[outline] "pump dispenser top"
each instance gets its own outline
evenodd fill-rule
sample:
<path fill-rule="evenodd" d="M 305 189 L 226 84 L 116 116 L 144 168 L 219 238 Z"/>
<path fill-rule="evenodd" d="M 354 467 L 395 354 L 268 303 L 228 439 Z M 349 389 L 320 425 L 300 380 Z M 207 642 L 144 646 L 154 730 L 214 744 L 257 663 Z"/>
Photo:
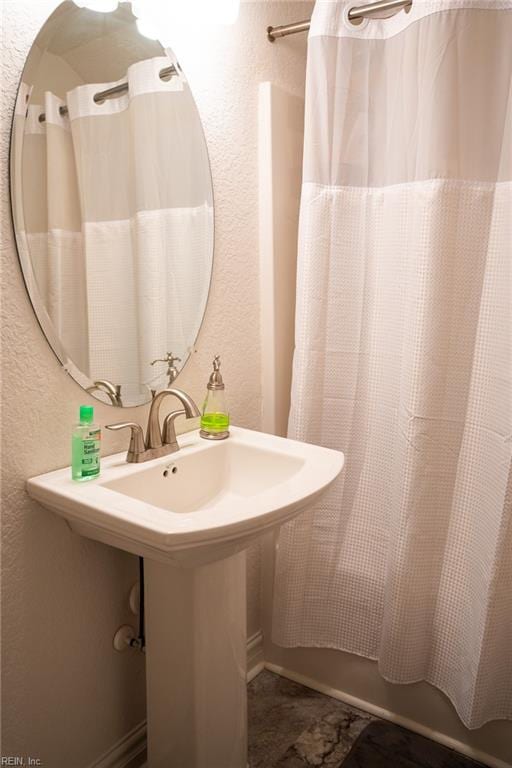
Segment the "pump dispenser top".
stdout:
<path fill-rule="evenodd" d="M 202 411 L 201 422 L 200 436 L 206 439 L 220 440 L 225 439 L 229 436 L 229 416 L 225 394 L 225 385 L 220 370 L 221 363 L 219 355 L 215 355 L 213 362 L 213 370 L 207 384 L 207 392 Z"/>
<path fill-rule="evenodd" d="M 213 371 L 208 382 L 207 387 L 210 391 L 217 390 L 224 390 L 225 387 L 222 376 L 220 372 L 220 355 L 215 355 L 213 362 Z"/>

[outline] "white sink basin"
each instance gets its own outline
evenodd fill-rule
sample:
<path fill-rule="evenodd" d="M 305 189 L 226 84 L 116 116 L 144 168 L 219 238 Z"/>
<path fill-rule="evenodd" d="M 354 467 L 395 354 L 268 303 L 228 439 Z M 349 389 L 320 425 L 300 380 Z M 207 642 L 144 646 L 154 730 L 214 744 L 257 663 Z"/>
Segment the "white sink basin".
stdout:
<path fill-rule="evenodd" d="M 142 464 L 126 464 L 124 453 L 102 459 L 102 474 L 97 480 L 81 483 L 72 482 L 69 469 L 60 470 L 28 480 L 28 493 L 42 504 L 66 518 L 72 528 L 83 535 L 143 556 L 187 566 L 195 566 L 223 558 L 247 547 L 250 541 L 270 529 L 281 525 L 313 502 L 341 471 L 344 456 L 336 451 L 239 428 L 232 428 L 230 438 L 220 442 L 202 440 L 196 432 L 180 437 L 180 452 Z"/>
<path fill-rule="evenodd" d="M 339 452 L 233 427 L 229 440 L 218 442 L 202 440 L 197 432 L 180 437 L 180 452 L 142 464 L 126 464 L 124 453 L 103 459 L 101 477 L 83 484 L 72 482 L 69 468 L 28 480 L 29 495 L 66 519 L 73 530 L 85 536 L 144 557 L 148 768 L 247 768 L 245 548 L 257 537 L 284 524 L 314 502 L 343 469 L 344 457 Z"/>

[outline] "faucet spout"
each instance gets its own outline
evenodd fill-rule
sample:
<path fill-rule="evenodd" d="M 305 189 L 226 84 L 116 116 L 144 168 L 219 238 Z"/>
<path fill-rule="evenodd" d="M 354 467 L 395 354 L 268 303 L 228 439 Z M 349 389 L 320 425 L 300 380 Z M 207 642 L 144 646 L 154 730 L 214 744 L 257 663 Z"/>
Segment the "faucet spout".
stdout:
<path fill-rule="evenodd" d="M 168 396 L 174 395 L 182 404 L 187 419 L 200 416 L 199 409 L 193 400 L 188 394 L 181 390 L 176 388 L 168 388 L 157 393 L 153 399 L 150 407 L 146 437 L 146 442 L 148 449 L 160 448 L 163 445 L 159 414 L 161 402 Z"/>

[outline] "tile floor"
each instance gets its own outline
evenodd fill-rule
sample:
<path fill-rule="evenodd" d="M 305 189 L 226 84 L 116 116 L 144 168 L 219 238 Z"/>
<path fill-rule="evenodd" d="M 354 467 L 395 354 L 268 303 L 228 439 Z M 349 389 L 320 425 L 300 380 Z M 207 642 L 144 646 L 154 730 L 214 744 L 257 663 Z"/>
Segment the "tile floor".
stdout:
<path fill-rule="evenodd" d="M 361 732 L 374 718 L 370 715 L 329 697 L 264 670 L 248 685 L 249 729 L 249 768 L 303 768 L 311 766 L 337 768 Z"/>
<path fill-rule="evenodd" d="M 249 768 L 484 768 L 484 766 L 418 735 L 265 670 L 258 675 L 248 686 L 249 752 Z M 141 765 L 139 759 L 132 766 Z"/>
<path fill-rule="evenodd" d="M 264 670 L 248 685 L 249 727 L 249 768 L 428 768 L 483 768 L 479 764 L 412 732 L 381 720 L 355 708 Z M 352 747 L 360 734 L 361 738 L 351 753 Z M 368 725 L 369 730 L 362 733 Z"/>

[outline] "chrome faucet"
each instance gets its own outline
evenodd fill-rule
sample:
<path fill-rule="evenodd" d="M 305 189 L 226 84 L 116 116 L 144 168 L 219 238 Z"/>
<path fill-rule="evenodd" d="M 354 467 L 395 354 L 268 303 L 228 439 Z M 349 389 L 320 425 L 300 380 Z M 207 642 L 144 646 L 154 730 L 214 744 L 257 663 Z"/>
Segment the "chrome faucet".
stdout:
<path fill-rule="evenodd" d="M 94 381 L 94 383 L 85 390 L 91 394 L 95 391 L 100 391 L 107 395 L 111 401 L 112 405 L 122 407 L 123 405 L 121 397 L 121 385 L 116 385 L 106 379 Z"/>
<path fill-rule="evenodd" d="M 131 438 L 126 460 L 130 462 L 143 462 L 173 453 L 179 450 L 175 429 L 175 419 L 182 415 L 188 419 L 201 416 L 197 406 L 190 396 L 180 389 L 174 388 L 168 388 L 157 393 L 151 402 L 145 440 L 141 425 L 134 422 L 123 422 L 107 425 L 108 429 L 115 431 L 127 428 L 131 428 Z M 179 399 L 183 408 L 172 412 L 165 417 L 163 432 L 160 427 L 159 411 L 161 403 L 165 397 L 173 395 Z"/>

